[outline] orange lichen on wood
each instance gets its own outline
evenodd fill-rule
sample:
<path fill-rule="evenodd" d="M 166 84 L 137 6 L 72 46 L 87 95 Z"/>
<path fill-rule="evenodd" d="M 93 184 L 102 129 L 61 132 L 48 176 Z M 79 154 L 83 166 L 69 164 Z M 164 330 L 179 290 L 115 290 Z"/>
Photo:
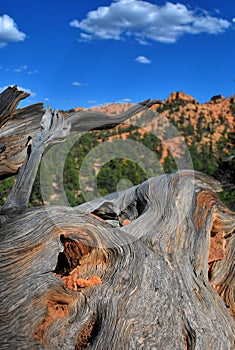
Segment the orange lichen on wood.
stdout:
<path fill-rule="evenodd" d="M 76 282 L 78 286 L 82 288 L 87 287 L 94 285 L 100 284 L 102 283 L 101 279 L 97 276 L 92 276 L 87 279 L 78 279 Z"/>
<path fill-rule="evenodd" d="M 63 281 L 66 287 L 72 290 L 77 290 L 77 285 L 76 280 L 77 282 L 78 274 L 76 270 L 75 272 L 71 274 L 68 276 L 66 276 L 62 277 L 62 281 Z"/>
<path fill-rule="evenodd" d="M 61 301 L 57 300 L 53 300 L 53 296 L 52 299 L 47 300 L 47 308 L 46 315 L 43 321 L 35 332 L 33 337 L 41 343 L 45 345 L 47 345 L 47 341 L 43 338 L 45 338 L 46 331 L 52 323 L 58 319 L 58 318 L 62 318 L 61 319 L 66 317 L 69 311 L 69 304 L 62 300 Z"/>
<path fill-rule="evenodd" d="M 124 226 L 130 223 L 132 221 L 128 219 L 124 219 L 121 224 L 121 226 Z"/>
<path fill-rule="evenodd" d="M 63 281 L 66 287 L 72 290 L 77 291 L 78 287 L 83 288 L 88 287 L 102 283 L 101 279 L 97 276 L 92 276 L 87 279 L 85 279 L 81 278 L 77 279 L 78 276 L 77 273 L 70 274 L 72 275 L 62 277 L 62 281 Z"/>

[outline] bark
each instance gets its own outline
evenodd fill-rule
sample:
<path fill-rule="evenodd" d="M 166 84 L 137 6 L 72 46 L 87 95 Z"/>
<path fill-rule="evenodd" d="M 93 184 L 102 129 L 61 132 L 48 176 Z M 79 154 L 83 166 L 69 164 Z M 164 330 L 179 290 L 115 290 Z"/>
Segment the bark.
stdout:
<path fill-rule="evenodd" d="M 220 202 L 216 192 L 221 190 L 219 184 L 205 174 L 189 171 L 183 171 L 152 178 L 137 186 L 82 205 L 76 208 L 64 207 L 41 207 L 27 210 L 28 198 L 39 160 L 46 148 L 65 139 L 69 131 L 71 119 L 64 120 L 59 114 L 48 109 L 42 119 L 39 134 L 33 139 L 31 152 L 20 171 L 16 184 L 0 213 L 2 226 L 0 235 L 1 245 L 0 273 L 1 307 L 0 336 L 2 349 L 76 349 L 166 349 L 227 350 L 234 349 L 234 252 L 235 215 Z M 130 116 L 130 112 L 110 122 L 88 118 L 88 128 L 109 127 L 124 118 Z M 86 128 L 86 122 L 82 115 L 82 128 Z"/>

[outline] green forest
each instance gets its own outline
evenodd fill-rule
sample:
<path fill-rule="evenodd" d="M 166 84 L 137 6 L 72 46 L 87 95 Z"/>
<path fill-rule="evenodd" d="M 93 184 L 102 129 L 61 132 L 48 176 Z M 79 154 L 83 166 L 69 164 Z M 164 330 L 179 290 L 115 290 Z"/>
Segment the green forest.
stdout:
<path fill-rule="evenodd" d="M 224 191 L 218 194 L 231 210 L 235 210 L 235 158 L 231 157 L 235 154 L 235 132 L 228 129 L 222 115 L 219 121 L 213 120 L 208 124 L 204 115 L 200 114 L 196 126 L 190 121 L 192 120 L 183 113 L 177 121 L 173 115 L 180 105 L 184 105 L 186 101 L 178 101 L 176 103 L 163 107 L 171 111 L 168 125 L 160 125 L 158 133 L 152 129 L 148 131 L 135 125 L 144 125 L 154 120 L 157 114 L 150 110 L 144 113 L 137 122 L 118 126 L 113 129 L 100 131 L 91 131 L 75 137 L 68 141 L 63 155 L 59 150 L 60 148 L 49 151 L 46 156 L 46 162 L 43 160 L 35 181 L 30 201 L 30 207 L 50 203 L 53 197 L 53 204 L 60 205 L 65 204 L 59 194 L 62 186 L 70 206 L 76 206 L 88 200 L 94 199 L 94 195 L 104 196 L 112 192 L 120 191 L 140 183 L 151 177 L 173 172 L 178 170 L 177 158 L 173 157 L 169 149 L 163 158 L 164 149 L 162 139 L 169 140 L 180 135 L 186 144 L 192 160 L 194 170 L 203 172 L 217 179 L 221 182 Z M 14 183 L 14 176 L 0 182 L 1 206 L 5 200 L 10 189 Z M 214 135 L 219 123 L 224 126 L 224 131 L 218 140 L 214 141 Z M 97 186 L 97 194 L 92 191 L 94 180 Z M 43 195 L 41 191 L 42 185 L 40 176 L 43 172 Z M 59 168 L 58 164 L 64 164 L 63 168 Z M 157 112 L 163 112 L 163 108 Z M 84 197 L 84 187 L 86 193 Z"/>

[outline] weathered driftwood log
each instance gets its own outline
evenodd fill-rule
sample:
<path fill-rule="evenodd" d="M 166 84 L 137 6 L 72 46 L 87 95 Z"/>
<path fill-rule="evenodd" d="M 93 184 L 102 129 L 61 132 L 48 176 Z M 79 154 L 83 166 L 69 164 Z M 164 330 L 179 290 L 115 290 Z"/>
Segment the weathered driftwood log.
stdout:
<path fill-rule="evenodd" d="M 42 121 L 40 133 L 33 140 L 29 155 L 19 173 L 16 184 L 1 211 L 0 258 L 0 332 L 1 348 L 5 350 L 20 349 L 103 349 L 162 349 L 234 350 L 235 333 L 234 314 L 234 244 L 235 214 L 229 211 L 220 201 L 216 193 L 220 188 L 216 181 L 203 174 L 187 171 L 152 178 L 141 184 L 123 192 L 113 194 L 75 208 L 59 207 L 44 207 L 27 209 L 28 199 L 38 162 L 45 148 L 65 138 L 69 129 L 67 121 L 47 110 Z M 99 127 L 88 118 L 89 128 Z M 35 162 L 31 159 L 34 151 Z M 101 126 L 108 126 L 101 121 Z"/>

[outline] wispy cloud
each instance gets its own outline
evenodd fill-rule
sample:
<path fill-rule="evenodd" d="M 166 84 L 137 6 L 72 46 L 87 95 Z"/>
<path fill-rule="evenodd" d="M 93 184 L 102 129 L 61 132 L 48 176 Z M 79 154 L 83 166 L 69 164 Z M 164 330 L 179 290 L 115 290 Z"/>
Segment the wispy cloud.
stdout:
<path fill-rule="evenodd" d="M 151 62 L 151 60 L 144 56 L 137 56 L 139 57 L 135 58 L 135 61 L 139 62 L 137 63 L 146 64 L 150 64 Z"/>
<path fill-rule="evenodd" d="M 130 103 L 133 101 L 129 98 L 123 98 L 121 101 L 121 102 Z"/>
<path fill-rule="evenodd" d="M 27 88 L 21 87 L 22 86 L 17 86 L 18 90 L 24 91 L 25 92 L 29 94 L 30 94 L 31 97 L 35 97 L 36 95 L 36 93 Z M 4 91 L 6 89 L 10 86 L 14 87 L 13 86 L 15 85 L 7 85 L 9 86 L 0 87 L 0 92 Z"/>
<path fill-rule="evenodd" d="M 12 42 L 17 42 L 25 40 L 26 36 L 26 34 L 22 32 L 19 31 L 16 24 L 13 19 L 9 16 L 5 14 L 2 16 L 0 16 L 0 48 L 1 48 L 7 45 L 7 43 Z"/>
<path fill-rule="evenodd" d="M 27 71 L 27 74 L 31 75 L 39 73 L 38 72 L 38 70 L 34 70 L 32 71 Z"/>
<path fill-rule="evenodd" d="M 232 20 L 233 23 L 235 23 L 235 16 Z"/>
<path fill-rule="evenodd" d="M 197 34 L 204 33 L 215 34 L 224 32 L 231 24 L 228 20 L 213 16 L 204 10 L 192 9 L 181 3 L 175 3 L 168 2 L 161 6 L 156 5 L 147 1 L 139 0 L 117 0 L 112 2 L 109 6 L 98 7 L 96 10 L 88 12 L 85 18 L 80 22 L 76 19 L 70 22 L 70 26 L 80 29 L 80 39 L 84 41 L 90 41 L 96 39 L 105 40 L 109 39 L 118 40 L 123 40 L 127 37 L 133 36 L 138 41 L 142 44 L 146 45 L 150 40 L 165 43 L 175 43 L 179 38 L 185 34 Z"/>
<path fill-rule="evenodd" d="M 13 67 L 9 68 L 7 68 L 3 69 L 7 72 L 20 73 L 26 73 L 30 75 L 35 74 L 39 73 L 37 72 L 39 71 L 35 69 L 33 70 L 29 70 L 29 67 L 25 64 L 14 68 Z M 2 67 L 0 67 L 0 68 L 4 68 Z"/>
<path fill-rule="evenodd" d="M 13 71 L 19 73 L 23 71 L 27 70 L 28 66 L 27 68 L 27 65 L 23 65 L 17 68 L 14 68 Z"/>
<path fill-rule="evenodd" d="M 79 87 L 83 86 L 87 86 L 88 84 L 87 83 L 83 83 L 76 81 L 72 82 L 72 85 L 75 86 L 79 86 Z"/>

